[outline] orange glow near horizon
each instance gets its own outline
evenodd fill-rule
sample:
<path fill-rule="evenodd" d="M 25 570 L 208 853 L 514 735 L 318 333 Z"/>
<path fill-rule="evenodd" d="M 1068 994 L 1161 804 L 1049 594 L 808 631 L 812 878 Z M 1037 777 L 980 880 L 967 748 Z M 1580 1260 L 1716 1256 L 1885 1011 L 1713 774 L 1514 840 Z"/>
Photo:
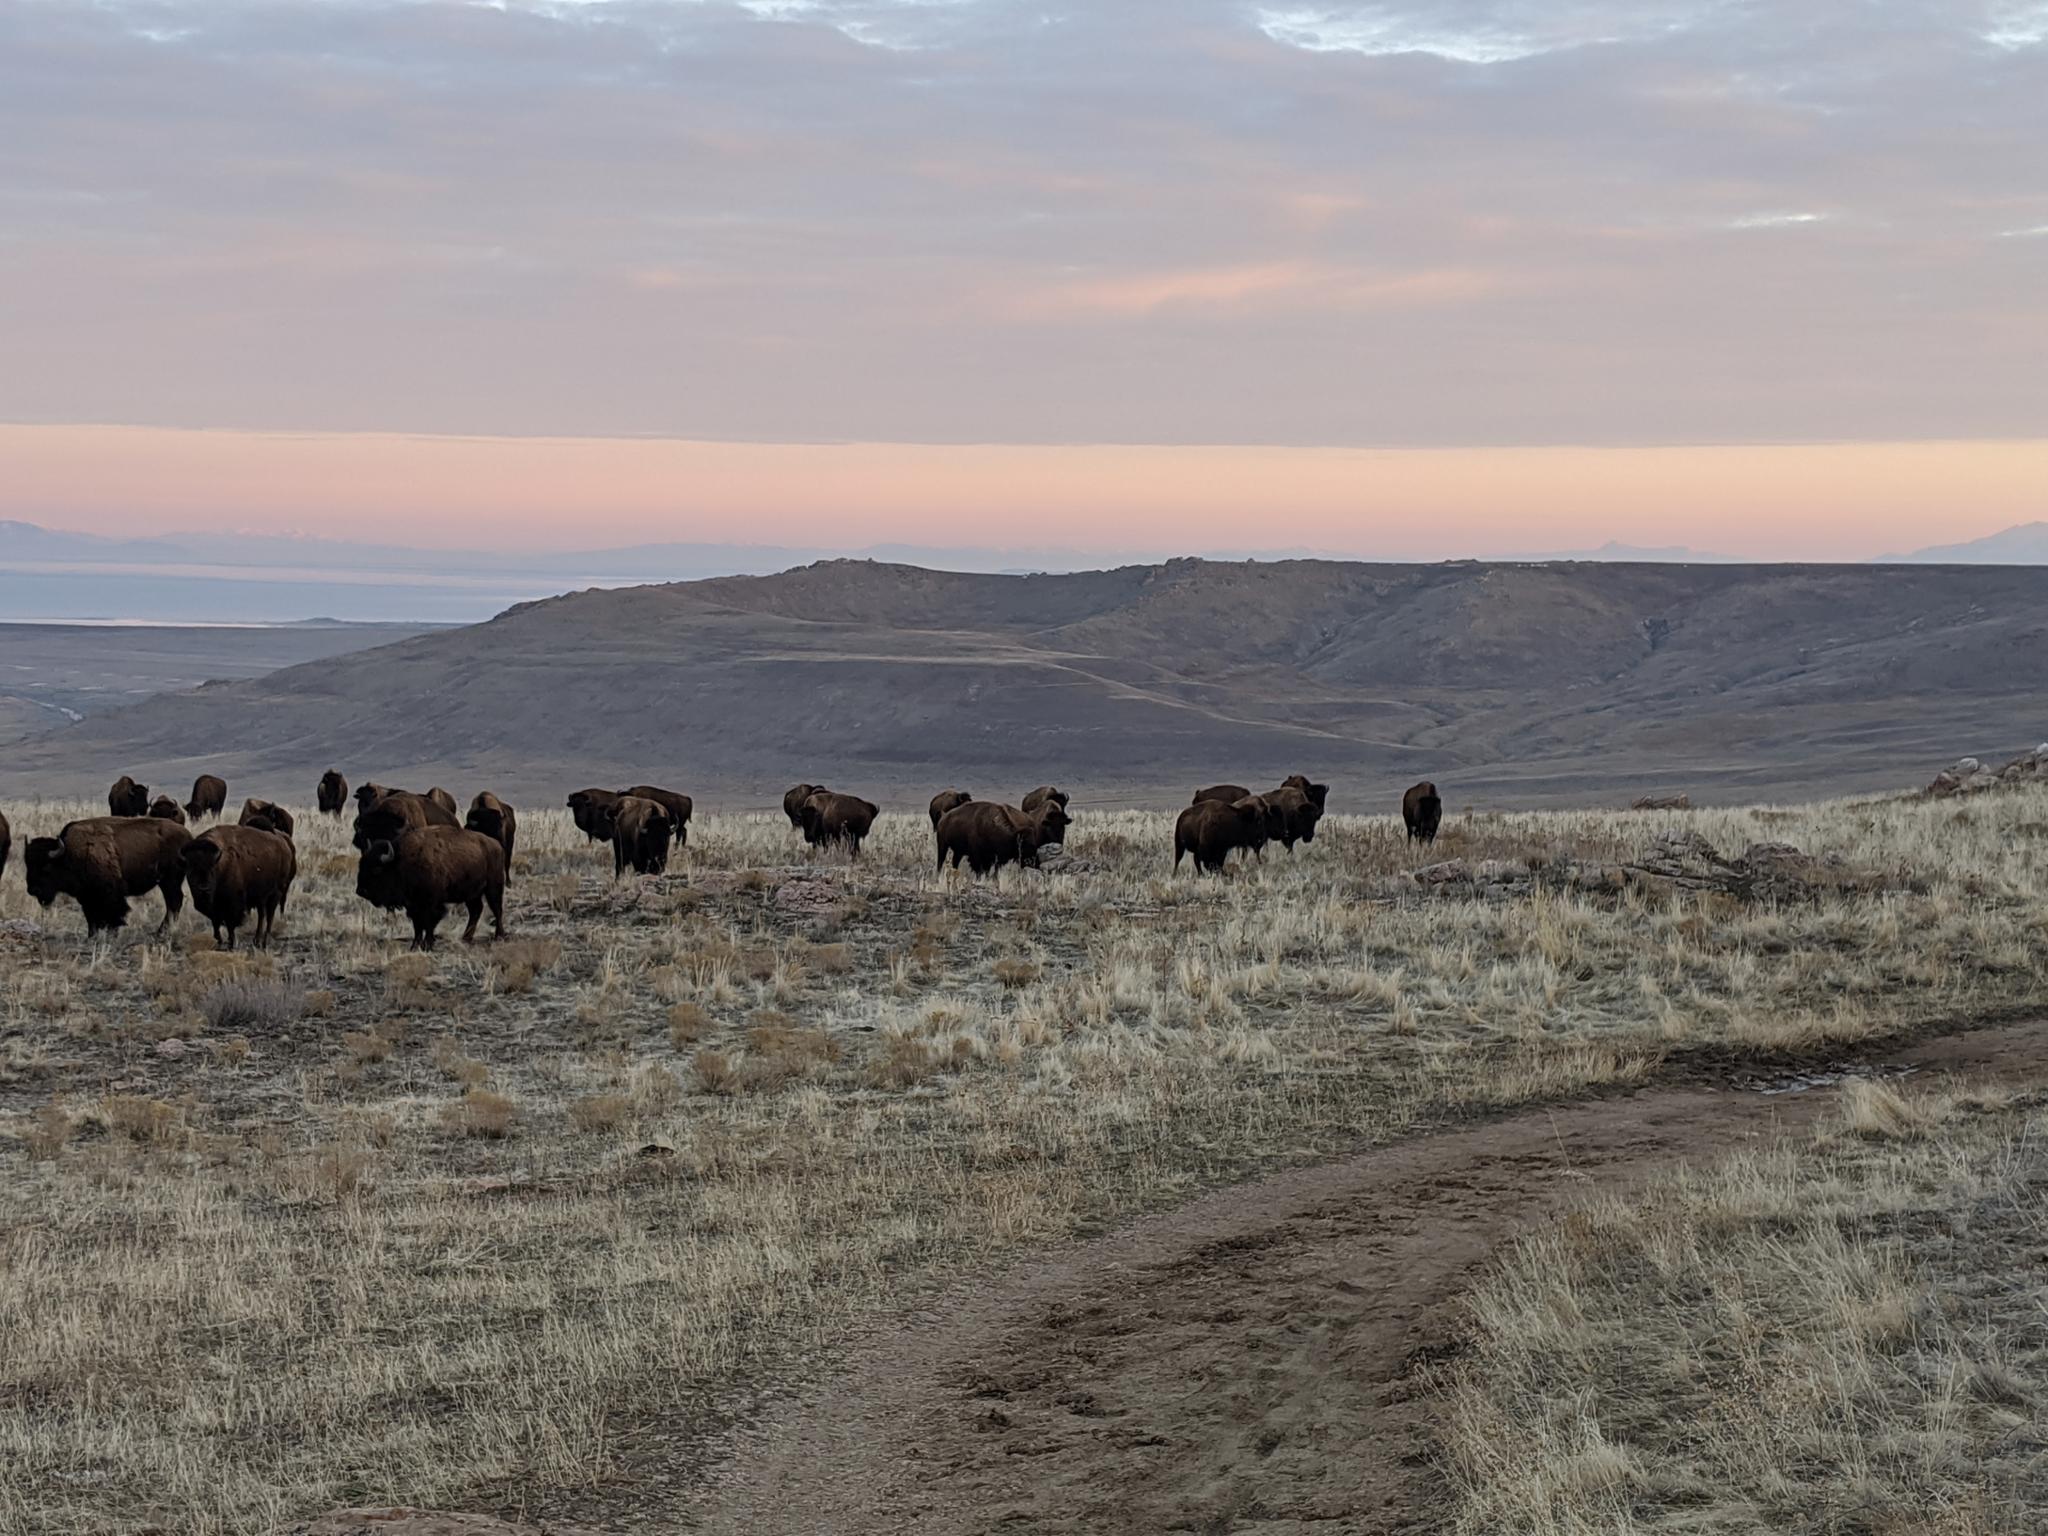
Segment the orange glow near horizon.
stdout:
<path fill-rule="evenodd" d="M 878 543 L 1021 550 L 1125 551 L 1304 550 L 1395 560 L 1584 549 L 1612 540 L 1764 559 L 1858 559 L 1972 538 L 2048 514 L 2048 441 L 1629 448 L 1324 449 L 1320 448 L 719 443 L 653 439 L 428 437 L 374 434 L 265 434 L 106 426 L 0 426 L 0 516 L 119 536 L 226 529 L 438 547 L 580 548 L 667 541 L 859 548 Z"/>

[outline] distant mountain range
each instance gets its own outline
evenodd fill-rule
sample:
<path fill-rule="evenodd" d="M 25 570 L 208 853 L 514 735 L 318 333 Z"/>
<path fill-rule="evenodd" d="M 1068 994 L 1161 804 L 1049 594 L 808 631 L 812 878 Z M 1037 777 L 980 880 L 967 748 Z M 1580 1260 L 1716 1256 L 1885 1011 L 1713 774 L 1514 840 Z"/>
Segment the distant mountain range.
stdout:
<path fill-rule="evenodd" d="M 1969 542 L 1932 547 L 1910 554 L 1884 557 L 1883 563 L 1947 564 L 2048 565 L 2048 521 L 2033 521 Z"/>
<path fill-rule="evenodd" d="M 575 590 L 771 574 L 849 553 L 802 546 L 705 542 L 672 542 L 569 551 L 474 549 L 440 550 L 298 536 L 232 533 L 192 533 L 128 539 L 61 531 L 22 521 L 0 521 L 0 613 L 15 619 L 289 622 L 317 615 L 359 622 L 465 623 L 482 620 L 515 605 Z M 934 570 L 994 574 L 1073 573 L 1113 566 L 1158 563 L 1163 553 L 1136 549 L 1114 553 L 1051 548 L 937 547 L 877 544 L 850 556 Z M 2033 523 L 1971 542 L 1885 558 L 1889 563 L 2048 564 L 2048 523 Z M 1511 556 L 1514 560 L 1695 565 L 1740 563 L 1737 558 L 1678 546 L 1650 547 L 1611 542 L 1594 549 Z M 1292 548 L 1206 552 L 1213 560 L 1336 558 L 1323 551 Z"/>
<path fill-rule="evenodd" d="M 2048 643 L 2048 569 L 1515 561 L 1390 565 L 1321 561 L 1226 563 L 1182 559 L 1078 574 L 1004 577 L 836 559 L 780 574 L 575 593 L 512 608 L 491 621 L 95 714 L 55 734 L 0 747 L 0 778 L 25 793 L 96 792 L 120 772 L 167 783 L 219 771 L 241 792 L 304 798 L 321 769 L 551 804 L 582 783 L 675 782 L 714 806 L 770 806 L 794 780 L 822 781 L 911 808 L 948 783 L 1006 799 L 1039 782 L 1061 782 L 1083 805 L 1180 803 L 1201 782 L 1265 783 L 1302 771 L 1338 784 L 1341 807 L 1387 809 L 1410 782 L 1433 777 L 1453 805 L 1621 802 L 1650 791 L 1743 800 L 1912 785 L 1964 752 L 2011 755 L 2044 735 L 2037 658 Z"/>

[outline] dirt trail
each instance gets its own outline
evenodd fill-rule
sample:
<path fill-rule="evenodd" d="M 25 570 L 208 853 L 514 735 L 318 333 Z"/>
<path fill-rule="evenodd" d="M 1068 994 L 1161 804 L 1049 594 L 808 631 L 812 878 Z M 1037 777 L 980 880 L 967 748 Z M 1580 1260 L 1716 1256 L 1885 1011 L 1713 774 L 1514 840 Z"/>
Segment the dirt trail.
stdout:
<path fill-rule="evenodd" d="M 1444 1507 L 1417 1370 L 1449 1345 L 1459 1297 L 1476 1266 L 1502 1244 L 1591 1190 L 1619 1188 L 1681 1160 L 1711 1158 L 1811 1123 L 1836 1097 L 1828 1089 L 1782 1094 L 1688 1086 L 1524 1113 L 1218 1192 L 1180 1209 L 955 1290 L 929 1311 L 858 1346 L 834 1382 L 745 1440 L 700 1529 L 736 1533 L 1172 1532 L 1423 1532 L 1438 1525 Z M 1892 1059 L 1917 1068 L 1995 1073 L 2048 1063 L 2048 1025 L 2034 1023 L 1935 1040 Z"/>

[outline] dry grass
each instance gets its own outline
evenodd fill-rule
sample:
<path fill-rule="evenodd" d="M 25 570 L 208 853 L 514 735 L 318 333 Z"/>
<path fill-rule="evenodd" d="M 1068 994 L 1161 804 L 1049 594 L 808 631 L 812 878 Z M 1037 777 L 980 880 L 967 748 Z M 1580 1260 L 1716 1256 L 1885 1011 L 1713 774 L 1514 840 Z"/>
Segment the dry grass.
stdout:
<path fill-rule="evenodd" d="M 1457 1369 L 1449 1455 L 1461 1495 L 1457 1532 L 1542 1535 L 1659 1530 L 2018 1536 L 2048 1527 L 2048 1467 L 2040 1431 L 2048 1404 L 2048 1283 L 2040 1261 L 2048 1230 L 2048 1115 L 2039 1096 L 1917 1094 L 1868 1083 L 1845 1097 L 1842 1121 L 1813 1144 L 1675 1181 L 1648 1199 L 1598 1205 L 1525 1242 L 1476 1297 L 1473 1352 Z"/>
<path fill-rule="evenodd" d="M 1891 890 L 1778 909 L 1612 891 L 1494 900 L 1421 894 L 1398 826 L 1334 817 L 1311 847 L 1217 879 L 1170 878 L 1170 816 L 1083 815 L 1064 856 L 991 885 L 932 877 L 923 815 L 884 818 L 859 861 L 808 858 L 780 818 L 705 816 L 667 877 L 620 881 L 559 813 L 524 814 L 509 944 L 404 955 L 405 923 L 355 901 L 343 828 L 309 813 L 301 821 L 301 882 L 268 955 L 214 955 L 187 924 L 159 947 L 151 897 L 118 943 L 86 944 L 74 909 L 40 913 L 13 879 L 0 891 L 0 917 L 48 924 L 41 938 L 0 932 L 0 1536 L 261 1530 L 347 1498 L 579 1511 L 609 1530 L 667 1530 L 734 1394 L 818 1358 L 857 1316 L 946 1271 L 1264 1169 L 1392 1138 L 1436 1118 L 1641 1077 L 1667 1052 L 1815 1046 L 2036 1001 L 2048 956 L 2042 844 L 2017 829 L 2048 819 L 2048 799 L 2019 796 L 1957 808 L 1915 803 L 1660 815 L 1529 815 L 1454 822 L 1437 854 L 1545 865 L 1559 853 L 1613 860 L 1679 823 L 1730 849 L 1772 838 L 1912 877 Z M 295 1017 L 212 1024 L 201 1001 L 227 983 L 267 984 L 303 1001 Z M 19 841 L 83 808 L 6 804 Z M 667 1461 L 662 1496 L 634 1492 L 648 1457 Z"/>

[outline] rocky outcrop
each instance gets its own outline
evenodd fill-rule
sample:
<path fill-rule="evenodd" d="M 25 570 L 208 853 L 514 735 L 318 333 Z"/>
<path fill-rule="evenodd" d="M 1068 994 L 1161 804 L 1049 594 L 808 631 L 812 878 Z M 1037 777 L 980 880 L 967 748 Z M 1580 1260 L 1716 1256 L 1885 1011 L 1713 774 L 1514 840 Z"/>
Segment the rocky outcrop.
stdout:
<path fill-rule="evenodd" d="M 1538 889 L 1584 893 L 1615 892 L 1630 886 L 1656 893 L 1719 893 L 1747 901 L 1766 903 L 1812 902 L 1826 895 L 1891 889 L 1904 883 L 1902 879 L 1856 868 L 1834 855 L 1812 855 L 1785 843 L 1753 842 L 1738 857 L 1727 858 L 1697 831 L 1688 830 L 1662 835 L 1633 859 L 1616 865 L 1561 856 L 1524 862 L 1454 859 L 1415 870 L 1412 880 L 1429 891 L 1449 895 L 1514 897 Z"/>
<path fill-rule="evenodd" d="M 1631 810 L 1641 811 L 1691 810 L 1692 804 L 1689 794 L 1680 793 L 1668 795 L 1652 795 L 1640 797 L 1632 802 Z"/>
<path fill-rule="evenodd" d="M 1924 792 L 1931 798 L 1951 798 L 2032 782 L 2048 782 L 2048 743 L 2044 743 L 1995 769 L 1973 757 L 1962 758 L 1938 775 Z"/>

